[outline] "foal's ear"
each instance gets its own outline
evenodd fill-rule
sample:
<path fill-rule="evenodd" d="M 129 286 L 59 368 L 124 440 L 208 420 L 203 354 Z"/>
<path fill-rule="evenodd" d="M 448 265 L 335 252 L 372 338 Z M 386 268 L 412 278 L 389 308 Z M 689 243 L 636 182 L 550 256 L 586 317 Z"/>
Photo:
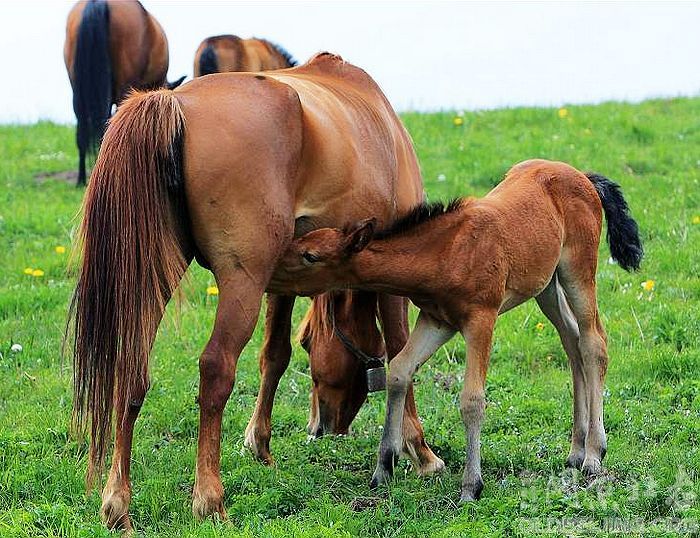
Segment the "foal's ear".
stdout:
<path fill-rule="evenodd" d="M 376 225 L 376 218 L 372 217 L 358 222 L 348 230 L 345 249 L 346 253 L 351 254 L 357 253 L 364 249 L 371 240 L 374 234 L 374 230 Z"/>

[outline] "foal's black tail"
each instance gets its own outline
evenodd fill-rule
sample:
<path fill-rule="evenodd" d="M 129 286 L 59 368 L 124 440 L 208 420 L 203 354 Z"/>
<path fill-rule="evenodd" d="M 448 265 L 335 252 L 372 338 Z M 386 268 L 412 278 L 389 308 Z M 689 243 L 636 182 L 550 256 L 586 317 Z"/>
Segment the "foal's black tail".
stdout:
<path fill-rule="evenodd" d="M 95 155 L 99 147 L 106 123 L 110 116 L 112 97 L 112 70 L 109 43 L 109 7 L 105 0 L 89 0 L 84 8 L 78 31 L 73 69 L 73 106 L 77 121 L 77 144 L 79 152 L 79 170 L 78 185 L 86 184 L 86 154 Z"/>
<path fill-rule="evenodd" d="M 643 249 L 639 235 L 637 222 L 630 215 L 628 205 L 624 198 L 620 187 L 608 178 L 588 171 L 585 175 L 593 184 L 601 200 L 607 222 L 607 238 L 612 257 L 625 271 L 638 270 L 643 256 Z"/>

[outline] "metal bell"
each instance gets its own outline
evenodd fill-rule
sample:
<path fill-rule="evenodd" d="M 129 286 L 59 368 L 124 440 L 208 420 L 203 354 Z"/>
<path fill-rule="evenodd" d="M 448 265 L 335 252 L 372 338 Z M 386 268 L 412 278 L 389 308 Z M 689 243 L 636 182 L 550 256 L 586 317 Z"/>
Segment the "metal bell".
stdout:
<path fill-rule="evenodd" d="M 368 389 L 368 393 L 378 392 L 385 390 L 386 386 L 386 370 L 383 364 L 381 367 L 370 368 L 366 370 L 367 385 Z"/>

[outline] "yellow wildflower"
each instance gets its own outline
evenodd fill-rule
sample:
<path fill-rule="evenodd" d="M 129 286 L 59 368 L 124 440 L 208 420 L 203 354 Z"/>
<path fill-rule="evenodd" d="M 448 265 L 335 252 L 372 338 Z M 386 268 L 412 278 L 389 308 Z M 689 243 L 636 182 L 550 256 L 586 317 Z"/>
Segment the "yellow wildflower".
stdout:
<path fill-rule="evenodd" d="M 214 286 L 208 286 L 206 290 L 206 294 L 209 296 L 215 296 L 219 294 L 219 290 L 218 287 Z"/>
<path fill-rule="evenodd" d="M 696 215 L 692 217 L 692 224 L 700 224 L 700 215 Z"/>
<path fill-rule="evenodd" d="M 565 108 L 560 108 L 558 111 L 558 117 L 562 119 L 567 117 L 569 113 L 567 109 Z"/>
<path fill-rule="evenodd" d="M 543 331 L 543 330 L 545 327 L 544 323 L 540 322 L 538 322 L 535 327 L 537 331 Z"/>
<path fill-rule="evenodd" d="M 34 277 L 41 277 L 45 274 L 43 270 L 39 269 L 34 269 L 31 274 Z"/>
<path fill-rule="evenodd" d="M 55 252 L 58 254 L 63 254 L 66 252 L 66 248 L 63 246 L 56 246 L 55 248 Z"/>
<path fill-rule="evenodd" d="M 641 283 L 641 287 L 642 287 L 644 291 L 651 292 L 654 290 L 655 286 L 655 281 L 651 279 L 650 279 Z"/>
<path fill-rule="evenodd" d="M 463 125 L 464 121 L 462 117 L 456 116 L 455 118 L 454 116 L 453 122 L 455 126 L 459 126 Z"/>
<path fill-rule="evenodd" d="M 34 270 L 33 269 L 33 268 L 28 267 L 24 269 L 23 273 L 26 275 L 32 275 Z"/>

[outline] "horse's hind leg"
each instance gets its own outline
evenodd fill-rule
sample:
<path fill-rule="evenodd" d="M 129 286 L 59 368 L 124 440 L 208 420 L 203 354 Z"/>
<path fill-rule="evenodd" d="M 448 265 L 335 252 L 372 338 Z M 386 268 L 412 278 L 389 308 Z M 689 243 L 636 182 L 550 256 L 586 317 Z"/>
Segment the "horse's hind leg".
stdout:
<path fill-rule="evenodd" d="M 588 410 L 588 429 L 585 442 L 585 454 L 581 469 L 584 473 L 592 475 L 598 474 L 602 469 L 602 460 L 606 451 L 606 437 L 603 421 L 603 389 L 608 361 L 606 338 L 599 316 L 596 297 L 595 264 L 590 263 L 590 257 L 579 256 L 573 257 L 560 264 L 559 274 L 567 299 L 577 321 L 580 333 L 578 347 L 581 354 L 586 391 L 586 399 Z"/>
<path fill-rule="evenodd" d="M 264 280 L 253 279 L 247 271 L 243 268 L 216 275 L 220 293 L 213 333 L 200 359 L 200 386 L 199 390 L 200 424 L 195 484 L 193 492 L 193 512 L 195 517 L 202 518 L 217 514 L 222 518 L 226 516 L 223 503 L 223 488 L 220 476 L 220 446 L 223 411 L 233 387 L 238 357 L 253 332 L 258 315 L 264 289 L 257 283 Z"/>
<path fill-rule="evenodd" d="M 148 380 L 144 380 L 141 390 L 137 394 L 133 394 L 131 400 L 126 407 L 124 412 L 118 413 L 116 418 L 115 441 L 111 467 L 108 479 L 102 493 L 101 517 L 108 529 L 120 529 L 128 531 L 132 528 L 128 513 L 131 496 L 130 473 L 130 460 L 134 425 L 146 394 Z M 123 402 L 118 400 L 124 396 L 119 395 L 115 406 L 117 410 L 123 408 Z"/>
<path fill-rule="evenodd" d="M 410 457 L 417 473 L 422 476 L 441 471 L 445 466 L 443 460 L 436 456 L 425 441 L 423 428 L 419 419 L 414 398 L 413 384 L 410 383 L 406 397 L 403 422 L 403 451 Z M 408 299 L 385 294 L 378 294 L 379 312 L 386 346 L 387 356 L 390 361 L 404 348 L 408 338 Z"/>
<path fill-rule="evenodd" d="M 566 464 L 570 467 L 581 468 L 585 455 L 585 440 L 588 429 L 588 414 L 583 367 L 583 362 L 579 348 L 579 329 L 575 318 L 567 302 L 562 288 L 555 273 L 550 283 L 536 299 L 541 310 L 558 331 L 563 347 L 568 357 L 572 373 L 573 387 L 573 426 L 570 452 Z"/>
<path fill-rule="evenodd" d="M 244 444 L 257 458 L 268 464 L 273 462 L 269 447 L 271 432 L 271 417 L 275 394 L 281 377 L 288 367 L 291 355 L 290 335 L 291 331 L 291 317 L 296 297 L 268 294 L 267 311 L 265 323 L 265 339 L 259 357 L 259 365 L 261 377 L 260 388 L 256 402 L 255 410 L 246 429 Z"/>

